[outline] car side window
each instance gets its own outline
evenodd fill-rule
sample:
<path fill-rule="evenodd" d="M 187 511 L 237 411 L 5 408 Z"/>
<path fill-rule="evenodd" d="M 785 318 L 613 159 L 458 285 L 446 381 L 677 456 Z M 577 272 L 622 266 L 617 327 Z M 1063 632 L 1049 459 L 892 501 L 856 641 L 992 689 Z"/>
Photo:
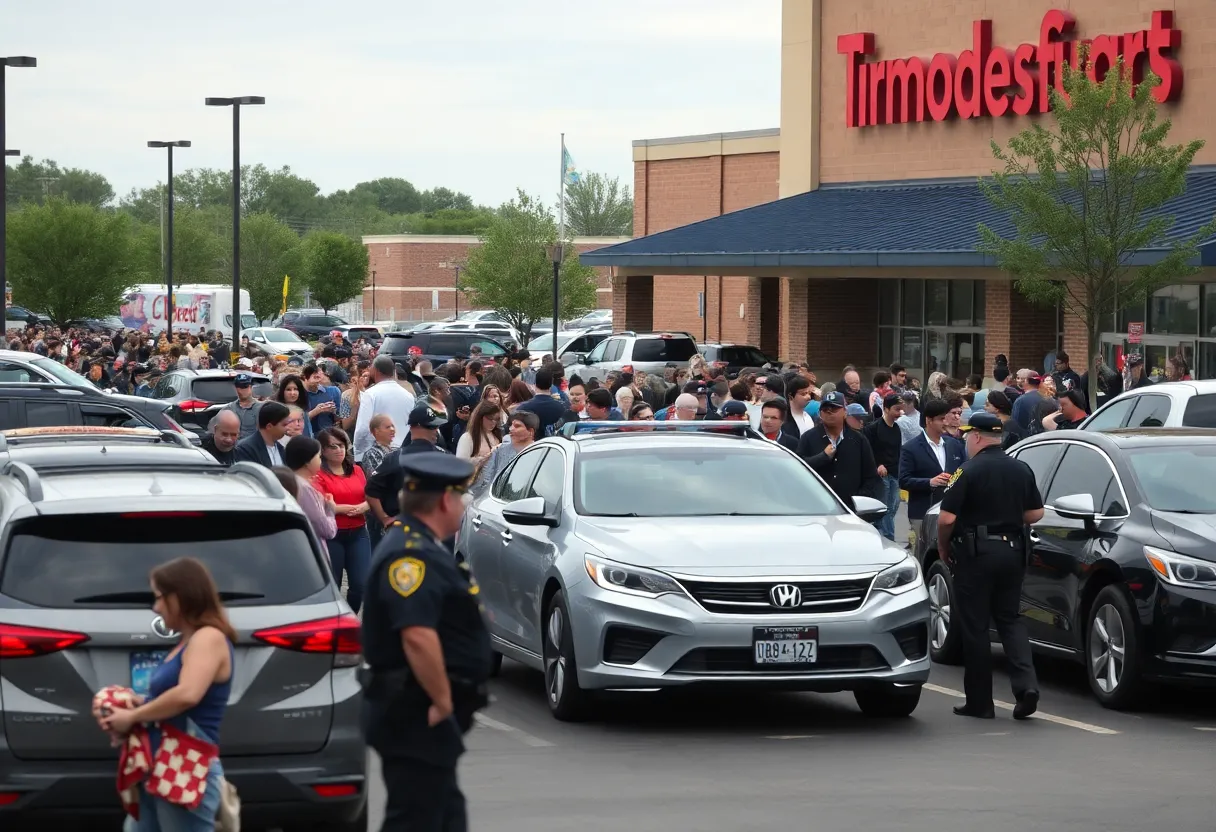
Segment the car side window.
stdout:
<path fill-rule="evenodd" d="M 22 427 L 19 410 L 20 405 L 20 401 L 0 400 L 0 430 L 16 429 Z"/>
<path fill-rule="evenodd" d="M 1025 448 L 1016 454 L 1017 459 L 1027 464 L 1035 474 L 1037 486 L 1041 495 L 1045 493 L 1057 460 L 1062 452 L 1064 447 L 1062 443 L 1041 443 Z"/>
<path fill-rule="evenodd" d="M 1120 514 L 1125 513 L 1118 509 L 1111 511 L 1113 507 L 1109 500 L 1118 506 L 1119 488 L 1112 485 L 1115 477 L 1112 467 L 1100 453 L 1090 448 L 1074 444 L 1067 448 L 1058 466 L 1045 499 L 1045 504 L 1051 506 L 1061 497 L 1080 494 L 1090 494 L 1099 515 Z"/>
<path fill-rule="evenodd" d="M 125 411 L 118 408 L 105 405 L 81 404 L 82 422 L 84 426 L 141 428 L 148 427 L 144 421 Z"/>
<path fill-rule="evenodd" d="M 469 338 L 458 334 L 445 335 L 435 334 L 429 340 L 429 344 L 424 351 L 434 355 L 444 356 L 449 355 L 467 355 Z"/>
<path fill-rule="evenodd" d="M 507 353 L 494 342 L 476 339 L 473 339 L 470 345 L 470 348 L 475 345 L 481 348 L 483 356 L 499 358 Z"/>
<path fill-rule="evenodd" d="M 539 449 L 539 452 L 523 453 L 501 477 L 495 488 L 495 496 L 499 499 L 508 503 L 524 498 L 528 491 L 528 487 L 546 449 Z"/>
<path fill-rule="evenodd" d="M 40 383 L 46 380 L 40 376 L 31 374 L 29 370 L 21 365 L 9 362 L 0 362 L 0 383 Z"/>
<path fill-rule="evenodd" d="M 1163 427 L 1168 419 L 1171 407 L 1171 400 L 1168 396 L 1153 394 L 1140 395 L 1127 427 Z"/>
<path fill-rule="evenodd" d="M 541 497 L 545 500 L 545 512 L 553 512 L 560 506 L 564 480 L 565 462 L 564 456 L 560 451 L 551 449 L 539 467 L 535 477 L 527 493 L 526 497 Z"/>
<path fill-rule="evenodd" d="M 610 362 L 619 360 L 624 350 L 625 344 L 625 339 L 619 338 L 609 340 L 603 360 Z"/>
<path fill-rule="evenodd" d="M 1122 427 L 1128 415 L 1141 397 L 1130 397 L 1112 403 L 1100 409 L 1094 416 L 1086 427 L 1087 430 L 1100 431 L 1116 429 Z"/>
<path fill-rule="evenodd" d="M 78 418 L 73 418 L 70 405 L 63 402 L 27 400 L 25 404 L 26 427 L 46 427 L 69 426 L 79 424 Z"/>

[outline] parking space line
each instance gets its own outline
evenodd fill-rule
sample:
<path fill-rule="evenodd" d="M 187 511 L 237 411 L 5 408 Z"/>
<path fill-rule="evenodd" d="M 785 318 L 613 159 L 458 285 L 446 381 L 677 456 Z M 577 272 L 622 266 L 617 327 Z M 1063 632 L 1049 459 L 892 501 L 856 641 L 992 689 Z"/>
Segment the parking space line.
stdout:
<path fill-rule="evenodd" d="M 510 734 L 528 746 L 536 748 L 553 747 L 554 743 L 542 739 L 515 727 L 479 713 L 474 716 L 477 723 L 491 729 Z"/>
<path fill-rule="evenodd" d="M 1036 719 L 1101 735 L 1118 735 L 1119 731 L 1092 724 L 1050 714 L 1039 710 L 1029 719 Z M 956 698 L 965 699 L 965 692 L 932 684 L 927 683 L 922 686 L 927 690 Z M 1012 712 L 1014 705 L 1010 703 L 994 700 L 995 707 Z"/>

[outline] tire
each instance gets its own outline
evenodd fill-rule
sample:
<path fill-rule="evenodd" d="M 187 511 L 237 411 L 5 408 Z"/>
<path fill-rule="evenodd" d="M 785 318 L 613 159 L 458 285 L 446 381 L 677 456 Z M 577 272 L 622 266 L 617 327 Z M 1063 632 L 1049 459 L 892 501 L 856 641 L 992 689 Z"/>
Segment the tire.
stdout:
<path fill-rule="evenodd" d="M 922 689 L 919 684 L 911 687 L 897 687 L 893 685 L 856 690 L 854 696 L 858 706 L 865 716 L 875 718 L 905 718 L 911 715 L 919 705 Z"/>
<path fill-rule="evenodd" d="M 1149 687 L 1142 677 L 1143 658 L 1139 642 L 1140 634 L 1137 618 L 1126 593 L 1121 585 L 1110 585 L 1100 591 L 1094 601 L 1087 616 L 1085 632 L 1085 663 L 1087 680 L 1095 697 L 1104 707 L 1117 710 L 1134 709 L 1143 703 Z M 1118 658 L 1122 650 L 1122 661 Z"/>
<path fill-rule="evenodd" d="M 492 652 L 492 655 L 490 667 L 490 677 L 497 677 L 500 675 L 504 656 L 497 652 Z"/>
<path fill-rule="evenodd" d="M 930 634 L 930 655 L 934 662 L 946 665 L 957 665 L 962 663 L 962 650 L 961 637 L 957 627 L 951 626 L 952 600 L 954 596 L 953 578 L 948 567 L 940 560 L 936 560 L 929 567 L 926 579 L 931 605 Z M 945 631 L 944 639 L 938 635 L 941 629 Z"/>
<path fill-rule="evenodd" d="M 563 592 L 557 591 L 551 599 L 546 611 L 542 647 L 546 700 L 552 715 L 560 721 L 580 721 L 586 718 L 590 710 L 591 696 L 579 684 L 569 615 Z"/>

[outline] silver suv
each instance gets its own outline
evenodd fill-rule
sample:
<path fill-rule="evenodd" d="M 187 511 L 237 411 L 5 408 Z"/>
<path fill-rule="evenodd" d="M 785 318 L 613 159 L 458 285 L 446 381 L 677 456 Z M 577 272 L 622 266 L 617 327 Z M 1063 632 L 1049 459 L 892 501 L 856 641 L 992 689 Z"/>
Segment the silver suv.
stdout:
<path fill-rule="evenodd" d="M 148 573 L 157 564 L 182 554 L 197 557 L 211 570 L 238 636 L 233 690 L 222 728 L 221 749 L 227 777 L 240 791 L 246 826 L 345 830 L 366 830 L 366 754 L 359 723 L 361 696 L 355 673 L 361 658 L 359 622 L 341 596 L 304 514 L 269 470 L 244 462 L 224 469 L 200 451 L 152 431 L 124 430 L 76 435 L 59 429 L 47 434 L 0 438 L 0 830 L 83 820 L 93 829 L 121 812 L 115 790 L 116 753 L 91 716 L 92 693 L 109 683 L 140 687 L 177 638 L 153 612 Z"/>
<path fill-rule="evenodd" d="M 929 599 L 918 563 L 903 549 L 885 541 L 870 522 L 886 510 L 879 501 L 859 496 L 854 515 L 799 457 L 737 422 L 582 422 L 523 451 L 467 510 L 457 545 L 478 575 L 496 652 L 544 672 L 548 705 L 558 720 L 584 716 L 596 690 L 643 690 L 695 685 L 768 686 L 811 691 L 853 691 L 860 709 L 874 716 L 906 716 L 915 709 L 930 669 L 928 643 Z"/>
<path fill-rule="evenodd" d="M 576 373 L 585 380 L 589 378 L 604 379 L 609 372 L 629 366 L 635 371 L 661 375 L 667 366 L 687 367 L 691 358 L 698 353 L 696 341 L 691 334 L 682 332 L 644 333 L 618 332 L 595 346 L 590 353 L 579 357 L 569 365 L 568 375 Z"/>

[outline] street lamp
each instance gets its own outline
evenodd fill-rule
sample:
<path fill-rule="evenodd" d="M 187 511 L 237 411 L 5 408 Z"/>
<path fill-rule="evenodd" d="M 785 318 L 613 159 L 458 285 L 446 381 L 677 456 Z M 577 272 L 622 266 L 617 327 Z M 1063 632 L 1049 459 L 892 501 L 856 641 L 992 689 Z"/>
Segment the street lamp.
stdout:
<path fill-rule="evenodd" d="M 164 265 L 165 271 L 165 280 L 167 292 L 166 305 L 168 336 L 171 342 L 173 335 L 174 309 L 173 276 L 174 206 L 173 178 L 174 174 L 173 163 L 173 147 L 191 147 L 191 141 L 178 141 L 150 141 L 146 144 L 151 148 L 166 148 L 168 161 L 167 198 L 168 208 L 166 261 Z"/>
<path fill-rule="evenodd" d="M 4 201 L 0 208 L 0 306 L 5 307 L 5 316 L 7 316 L 6 255 L 6 227 L 7 197 L 6 182 L 7 164 L 0 164 L 0 201 Z M 26 56 L 12 56 L 8 57 L 0 57 L 0 148 L 6 148 L 5 122 L 5 67 L 33 68 L 38 64 L 35 58 Z M 16 151 L 6 150 L 4 156 L 17 155 Z"/>
<path fill-rule="evenodd" d="M 244 96 L 228 98 L 209 97 L 205 99 L 206 106 L 231 106 L 233 110 L 233 169 L 232 173 L 233 195 L 233 330 L 231 350 L 234 354 L 238 351 L 242 308 L 240 301 L 240 266 L 239 262 L 240 248 L 239 238 L 240 224 L 240 108 L 244 105 L 265 105 L 265 98 L 260 96 Z"/>
<path fill-rule="evenodd" d="M 454 293 L 454 320 L 459 319 L 459 307 L 460 279 L 460 275 L 464 265 L 460 263 L 446 262 L 440 262 L 439 267 L 443 269 L 455 270 Z"/>
<path fill-rule="evenodd" d="M 373 324 L 377 320 L 376 309 L 376 271 L 372 269 L 371 276 L 372 300 L 372 320 Z"/>
<path fill-rule="evenodd" d="M 553 291 L 552 300 L 553 306 L 552 313 L 553 317 L 552 324 L 553 341 L 552 354 L 555 360 L 558 358 L 558 335 L 560 304 L 560 270 L 564 253 L 564 245 L 560 244 L 547 246 L 547 251 L 553 266 Z"/>

